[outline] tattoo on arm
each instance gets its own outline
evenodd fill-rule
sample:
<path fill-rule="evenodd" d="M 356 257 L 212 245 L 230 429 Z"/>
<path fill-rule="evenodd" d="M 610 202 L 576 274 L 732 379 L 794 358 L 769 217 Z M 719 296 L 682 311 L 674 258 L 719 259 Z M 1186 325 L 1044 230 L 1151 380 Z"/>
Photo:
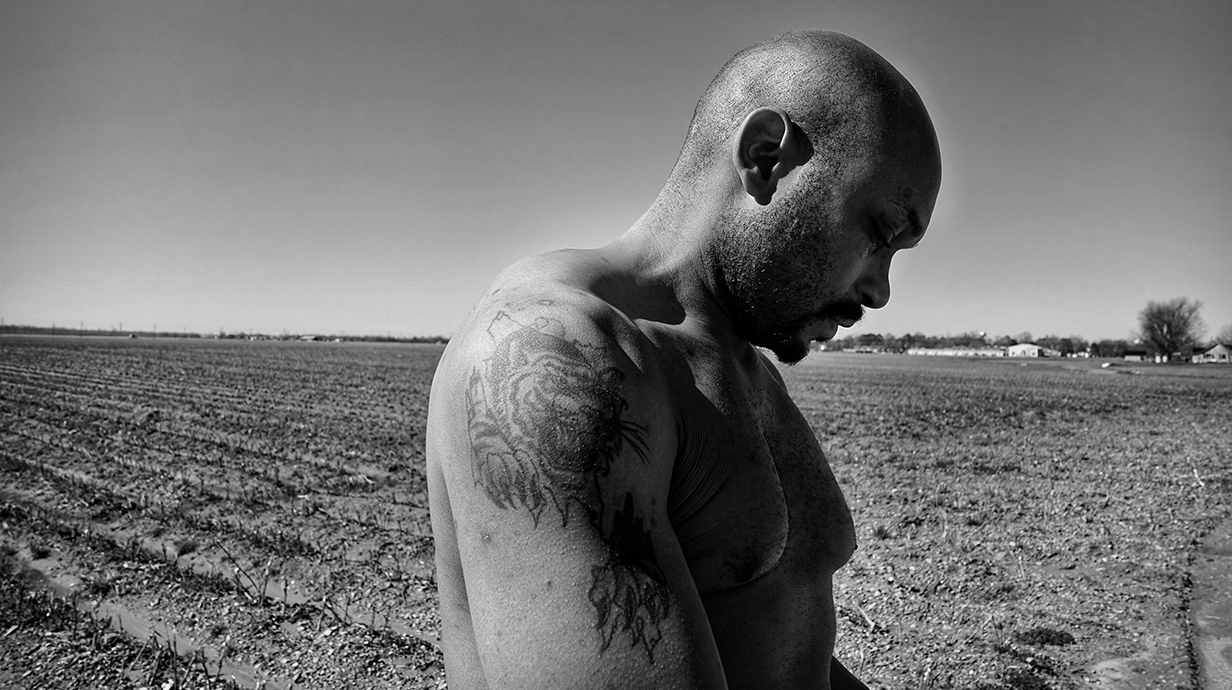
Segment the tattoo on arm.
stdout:
<path fill-rule="evenodd" d="M 670 597 L 665 578 L 655 556 L 650 530 L 636 511 L 633 494 L 625 493 L 623 506 L 612 511 L 603 503 L 602 482 L 627 449 L 642 462 L 646 462 L 645 427 L 622 418 L 629 405 L 621 394 L 622 372 L 616 368 L 591 364 L 592 359 L 605 359 L 602 349 L 552 334 L 564 330 L 555 322 L 540 318 L 527 327 L 502 311 L 487 329 L 497 343 L 491 356 L 471 373 L 467 391 L 474 482 L 498 508 L 528 510 L 536 528 L 550 505 L 560 516 L 562 527 L 583 515 L 609 549 L 605 563 L 593 567 L 589 598 L 596 611 L 596 626 L 605 652 L 624 631 L 631 646 L 642 646 L 650 660 L 661 637 L 660 624 L 669 613 Z"/>
<path fill-rule="evenodd" d="M 653 650 L 661 638 L 659 623 L 669 612 L 669 600 L 665 577 L 657 564 L 650 535 L 641 518 L 634 515 L 632 494 L 626 494 L 624 508 L 616 511 L 613 530 L 609 540 L 611 551 L 607 563 L 592 568 L 592 585 L 588 596 L 598 615 L 596 627 L 602 638 L 602 650 L 607 651 L 620 629 L 627 632 L 631 646 L 641 644 L 653 663 Z"/>

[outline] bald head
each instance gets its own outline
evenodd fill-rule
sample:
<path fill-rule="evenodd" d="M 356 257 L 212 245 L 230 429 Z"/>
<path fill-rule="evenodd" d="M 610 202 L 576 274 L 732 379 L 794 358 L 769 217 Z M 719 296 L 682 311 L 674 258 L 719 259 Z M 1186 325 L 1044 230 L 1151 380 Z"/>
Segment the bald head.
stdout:
<path fill-rule="evenodd" d="M 896 251 L 916 246 L 927 229 L 940 186 L 941 162 L 934 128 L 918 93 L 894 67 L 864 44 L 839 33 L 811 31 L 785 34 L 747 48 L 729 60 L 699 100 L 682 152 L 663 191 L 635 229 L 646 228 L 698 261 L 705 281 L 736 333 L 754 345 L 770 349 L 788 363 L 807 355 L 809 340 L 826 340 L 861 318 L 864 308 L 880 309 L 890 301 L 889 266 Z"/>
<path fill-rule="evenodd" d="M 932 123 L 916 91 L 892 65 L 859 41 L 833 32 L 807 31 L 784 34 L 747 48 L 729 60 L 699 100 L 679 161 L 672 175 L 673 183 L 682 185 L 716 165 L 724 165 L 730 157 L 731 138 L 749 113 L 761 107 L 781 108 L 805 136 L 820 164 L 836 175 L 854 163 L 881 163 L 893 166 L 922 167 L 918 172 L 939 179 L 940 159 Z"/>

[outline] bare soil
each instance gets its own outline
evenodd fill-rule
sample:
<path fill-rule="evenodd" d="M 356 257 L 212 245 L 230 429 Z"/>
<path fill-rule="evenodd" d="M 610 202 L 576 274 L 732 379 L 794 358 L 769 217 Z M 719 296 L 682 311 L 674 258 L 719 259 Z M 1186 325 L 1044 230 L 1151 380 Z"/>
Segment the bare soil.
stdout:
<path fill-rule="evenodd" d="M 422 439 L 428 388 L 441 347 L 257 343 L 5 338 L 0 353 L 0 511 L 6 560 L 20 565 L 48 588 L 139 645 L 173 648 L 180 656 L 196 658 L 212 678 L 233 680 L 243 687 L 436 687 L 442 683 L 432 549 L 423 472 Z"/>
<path fill-rule="evenodd" d="M 440 346 L 0 337 L 0 680 L 0 686 L 24 688 L 171 687 L 444 688 L 423 457 L 427 394 Z M 861 547 L 837 580 L 840 657 L 874 688 L 1195 688 L 1188 622 L 1191 566 L 1202 535 L 1232 511 L 1232 367 L 1113 365 L 1067 360 L 977 361 L 822 353 L 783 373 L 825 449 L 855 514 Z"/>
<path fill-rule="evenodd" d="M 835 354 L 813 358 L 790 371 L 788 383 L 827 451 L 855 516 L 861 547 L 836 582 L 840 615 L 839 655 L 878 688 L 1195 688 L 1195 673 L 1188 626 L 1192 563 L 1201 537 L 1228 514 L 1232 490 L 1232 368 L 1113 365 L 1072 360 L 946 360 L 922 362 L 915 357 Z"/>

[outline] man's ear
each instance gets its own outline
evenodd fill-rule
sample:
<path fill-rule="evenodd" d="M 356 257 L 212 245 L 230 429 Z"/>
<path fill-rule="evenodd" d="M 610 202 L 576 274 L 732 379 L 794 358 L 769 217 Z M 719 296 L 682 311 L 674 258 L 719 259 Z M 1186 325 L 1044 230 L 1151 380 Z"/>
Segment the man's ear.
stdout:
<path fill-rule="evenodd" d="M 812 152 L 808 139 L 783 110 L 776 108 L 759 108 L 748 115 L 738 130 L 735 139 L 733 153 L 733 162 L 745 191 L 761 205 L 768 205 L 776 190 L 778 182 L 793 169 L 808 160 Z"/>

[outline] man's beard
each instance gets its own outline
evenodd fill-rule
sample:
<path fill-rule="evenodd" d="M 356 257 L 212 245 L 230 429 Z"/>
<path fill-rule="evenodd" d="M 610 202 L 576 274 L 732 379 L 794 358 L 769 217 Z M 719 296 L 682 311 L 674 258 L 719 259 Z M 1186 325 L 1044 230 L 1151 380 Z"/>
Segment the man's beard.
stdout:
<path fill-rule="evenodd" d="M 810 353 L 810 344 L 802 338 L 802 333 L 811 325 L 821 320 L 829 320 L 833 322 L 857 322 L 864 317 L 864 308 L 856 299 L 840 298 L 817 312 L 781 326 L 772 326 L 761 336 L 748 339 L 755 345 L 769 349 L 781 363 L 792 365 L 797 364 Z"/>
<path fill-rule="evenodd" d="M 805 359 L 811 347 L 803 337 L 804 332 L 821 320 L 850 323 L 862 319 L 864 311 L 858 299 L 836 295 L 819 309 L 801 315 L 801 310 L 828 296 L 823 293 L 824 275 L 839 269 L 830 262 L 830 240 L 820 229 L 828 226 L 828 220 L 820 210 L 803 206 L 800 197 L 784 198 L 775 208 L 752 212 L 732 209 L 724 220 L 725 237 L 713 249 L 714 265 L 720 268 L 721 296 L 731 307 L 734 326 L 739 335 L 752 344 L 770 350 L 782 363 L 793 364 Z M 802 259 L 804 255 L 815 257 L 814 264 Z"/>

